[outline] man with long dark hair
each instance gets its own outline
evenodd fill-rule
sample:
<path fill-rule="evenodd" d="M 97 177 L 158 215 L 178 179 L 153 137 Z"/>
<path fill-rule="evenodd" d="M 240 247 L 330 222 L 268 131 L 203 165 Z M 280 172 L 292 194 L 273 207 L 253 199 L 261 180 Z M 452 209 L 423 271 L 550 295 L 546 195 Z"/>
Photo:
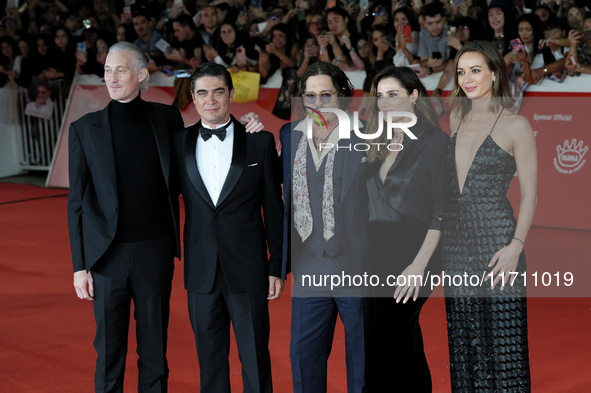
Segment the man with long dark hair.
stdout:
<path fill-rule="evenodd" d="M 311 277 L 323 277 L 327 274 L 354 274 L 359 272 L 364 255 L 365 230 L 367 223 L 367 194 L 365 186 L 366 160 L 362 151 L 337 150 L 340 126 L 336 114 L 321 112 L 325 121 L 312 124 L 312 135 L 307 135 L 309 118 L 284 125 L 280 131 L 284 176 L 284 198 L 286 205 L 286 233 L 290 233 L 291 248 L 285 240 L 284 255 L 285 270 L 293 269 L 293 283 L 291 342 L 291 358 L 294 392 L 323 393 L 327 388 L 327 361 L 330 354 L 337 315 L 345 325 L 345 336 L 348 392 L 360 392 L 364 385 L 365 335 L 367 316 L 366 303 L 357 289 L 347 286 L 334 291 L 325 285 L 311 286 Z M 318 112 L 324 108 L 336 108 L 346 111 L 351 101 L 353 87 L 343 71 L 329 63 L 319 62 L 310 66 L 304 73 L 298 85 L 298 96 L 302 98 L 308 112 Z M 362 141 L 354 136 L 342 144 L 354 144 Z M 353 127 L 363 128 L 363 124 L 359 123 Z"/>

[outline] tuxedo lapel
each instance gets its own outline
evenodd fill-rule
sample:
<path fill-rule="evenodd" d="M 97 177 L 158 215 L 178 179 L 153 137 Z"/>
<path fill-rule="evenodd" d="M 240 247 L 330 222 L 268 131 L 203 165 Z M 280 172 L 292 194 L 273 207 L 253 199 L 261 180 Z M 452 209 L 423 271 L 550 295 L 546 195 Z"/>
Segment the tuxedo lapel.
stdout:
<path fill-rule="evenodd" d="M 239 180 L 245 165 L 246 159 L 246 134 L 245 127 L 241 124 L 232 116 L 232 120 L 234 125 L 234 135 L 232 159 L 231 166 L 219 196 L 217 206 L 220 207 L 224 201 L 235 187 Z"/>
<path fill-rule="evenodd" d="M 104 166 L 106 176 L 114 194 L 117 195 L 116 172 L 111 128 L 109 118 L 109 105 L 101 111 L 99 116 L 96 122 L 92 123 L 91 127 L 93 138 L 100 156 L 100 162 L 102 162 Z"/>
<path fill-rule="evenodd" d="M 214 210 L 215 207 L 198 169 L 196 157 L 197 153 L 196 145 L 199 132 L 201 126 L 201 122 L 198 123 L 190 127 L 186 130 L 187 134 L 185 138 L 185 165 L 190 181 L 206 203 Z"/>
<path fill-rule="evenodd" d="M 170 144 L 167 131 L 168 129 L 167 125 L 164 120 L 163 116 L 157 114 L 149 110 L 145 102 L 144 108 L 152 128 L 155 138 L 160 159 L 160 162 L 164 178 L 167 185 L 169 184 L 170 162 Z"/>

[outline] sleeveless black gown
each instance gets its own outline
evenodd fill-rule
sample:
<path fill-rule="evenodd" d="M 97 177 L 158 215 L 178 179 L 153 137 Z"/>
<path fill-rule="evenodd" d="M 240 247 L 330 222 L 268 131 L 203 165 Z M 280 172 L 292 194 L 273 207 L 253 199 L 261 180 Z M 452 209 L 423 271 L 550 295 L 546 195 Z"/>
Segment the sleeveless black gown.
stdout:
<path fill-rule="evenodd" d="M 521 274 L 511 286 L 506 285 L 503 291 L 490 288 L 490 280 L 478 287 L 446 285 L 445 289 L 452 392 L 457 393 L 530 392 L 530 377 L 527 326 L 526 289 Z M 452 186 L 451 197 L 442 224 L 442 237 L 441 241 L 443 269 L 446 275 L 474 275 L 480 278 L 492 270 L 488 265 L 495 253 L 512 241 L 516 225 L 513 210 L 506 196 L 508 188 L 516 170 L 515 158 L 500 148 L 489 134 L 478 150 L 467 174 L 462 193 L 459 189 L 455 157 L 456 133 L 451 137 L 448 155 L 448 167 Z M 518 273 L 525 273 L 525 256 L 522 251 L 517 267 Z"/>

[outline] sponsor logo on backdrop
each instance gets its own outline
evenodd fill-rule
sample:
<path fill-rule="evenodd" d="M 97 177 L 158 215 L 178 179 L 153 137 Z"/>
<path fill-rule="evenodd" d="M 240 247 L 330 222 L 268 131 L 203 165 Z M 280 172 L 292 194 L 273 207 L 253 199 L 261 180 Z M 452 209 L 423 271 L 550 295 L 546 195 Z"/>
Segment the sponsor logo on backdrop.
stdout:
<path fill-rule="evenodd" d="M 565 115 L 567 114 L 547 114 L 549 115 L 543 114 L 534 114 L 533 116 L 533 120 L 536 121 L 572 121 L 573 119 L 573 114 Z"/>
<path fill-rule="evenodd" d="M 557 153 L 557 157 L 554 158 L 554 164 L 557 171 L 563 174 L 573 174 L 582 168 L 587 160 L 584 157 L 590 148 L 584 145 L 583 140 L 578 141 L 574 138 L 571 140 L 565 140 L 563 144 L 556 147 Z"/>

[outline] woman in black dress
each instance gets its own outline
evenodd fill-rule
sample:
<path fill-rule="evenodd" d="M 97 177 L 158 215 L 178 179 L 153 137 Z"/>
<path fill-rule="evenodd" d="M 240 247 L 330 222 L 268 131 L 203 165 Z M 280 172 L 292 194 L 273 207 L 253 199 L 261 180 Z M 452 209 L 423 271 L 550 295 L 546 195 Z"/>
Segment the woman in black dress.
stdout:
<path fill-rule="evenodd" d="M 530 383 L 527 326 L 524 243 L 533 219 L 536 202 L 537 166 L 535 140 L 529 121 L 505 108 L 512 106 L 507 69 L 500 54 L 490 42 L 475 41 L 462 46 L 455 59 L 455 83 L 452 95 L 458 103 L 450 118 L 452 133 L 448 159 L 449 178 L 452 192 L 442 223 L 442 253 L 443 269 L 448 277 L 469 276 L 471 282 L 445 286 L 452 392 L 457 393 L 511 392 L 530 392 Z M 517 221 L 507 197 L 508 186 L 518 172 L 521 199 Z M 487 277 L 482 285 L 477 285 L 473 277 Z"/>
<path fill-rule="evenodd" d="M 374 288 L 374 323 L 370 333 L 367 355 L 366 380 L 367 392 L 431 392 L 431 376 L 424 352 L 419 319 L 420 311 L 431 291 L 422 287 L 411 276 L 437 275 L 440 270 L 440 255 L 438 247 L 440 236 L 440 224 L 449 189 L 446 174 L 445 160 L 449 138 L 438 126 L 437 118 L 429 101 L 427 92 L 414 71 L 406 67 L 389 67 L 377 74 L 373 80 L 370 97 L 377 97 L 369 116 L 367 130 L 370 134 L 379 129 L 378 109 L 386 117 L 389 111 L 410 112 L 417 116 L 417 123 L 409 129 L 418 139 L 412 139 L 397 127 L 388 140 L 385 123 L 381 135 L 370 141 L 369 159 L 370 173 L 367 183 L 369 199 L 369 264 L 371 272 L 380 276 L 380 282 L 385 284 L 387 277 L 398 277 L 397 286 L 385 285 Z M 409 117 L 393 118 L 397 122 L 409 122 Z"/>

